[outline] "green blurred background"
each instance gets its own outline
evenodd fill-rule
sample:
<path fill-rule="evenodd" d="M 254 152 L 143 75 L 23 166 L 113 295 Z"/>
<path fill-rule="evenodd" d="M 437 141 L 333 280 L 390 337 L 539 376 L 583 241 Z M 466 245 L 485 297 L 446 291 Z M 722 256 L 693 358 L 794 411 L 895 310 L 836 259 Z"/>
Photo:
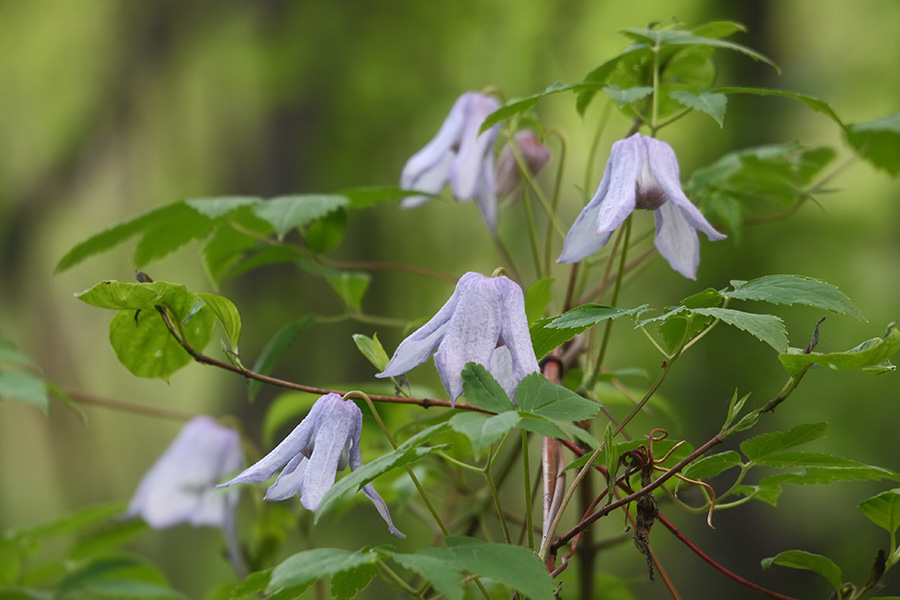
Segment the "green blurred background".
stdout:
<path fill-rule="evenodd" d="M 0 3 L 0 326 L 40 362 L 48 379 L 98 396 L 216 415 L 238 413 L 256 438 L 271 391 L 248 407 L 243 381 L 196 365 L 179 372 L 169 382 L 137 380 L 118 364 L 106 340 L 109 314 L 79 303 L 72 295 L 104 279 L 132 280 L 133 271 L 127 251 L 96 257 L 54 278 L 54 265 L 73 244 L 128 216 L 175 200 L 198 196 L 324 192 L 361 185 L 395 185 L 405 160 L 433 135 L 455 98 L 463 91 L 496 85 L 509 97 L 531 95 L 555 80 L 574 82 L 628 43 L 616 30 L 674 20 L 691 25 L 730 18 L 750 27 L 734 39 L 761 51 L 783 67 L 782 75 L 741 55 L 718 54 L 721 84 L 779 87 L 823 98 L 848 122 L 869 121 L 900 109 L 900 1 L 790 0 L 748 2 L 669 0 L 632 2 L 511 0 L 446 2 L 351 0 L 328 2 L 112 2 L 108 0 L 7 2 Z M 859 163 L 832 181 L 835 190 L 787 222 L 747 229 L 740 239 L 704 245 L 697 283 L 681 279 L 658 258 L 639 281 L 626 289 L 620 304 L 663 306 L 703 288 L 775 273 L 801 274 L 825 279 L 848 293 L 870 322 L 830 316 L 823 326 L 819 350 L 843 350 L 880 333 L 897 316 L 900 293 L 900 187 L 885 174 Z M 177 422 L 85 407 L 86 421 L 56 405 L 47 417 L 33 409 L 3 401 L 0 405 L 0 528 L 33 523 L 94 503 L 128 500 L 139 478 L 178 430 Z M 845 568 L 845 577 L 864 581 L 873 555 L 888 540 L 854 508 L 859 501 L 891 486 L 888 482 L 788 488 L 776 509 L 761 504 L 717 514 L 714 532 L 698 516 L 667 512 L 701 547 L 744 577 L 801 597 L 823 596 L 826 587 L 806 572 L 760 571 L 758 559 L 792 548 L 827 554 Z M 435 200 L 412 212 L 385 205 L 351 215 L 347 236 L 332 257 L 403 262 L 457 276 L 470 269 L 488 273 L 500 262 L 473 205 Z M 900 470 L 900 397 L 896 377 L 816 372 L 761 428 L 772 431 L 811 421 L 829 421 L 828 438 L 809 448 Z M 680 418 L 658 417 L 674 436 L 699 444 L 716 432 L 734 388 L 761 401 L 778 391 L 785 378 L 771 349 L 738 332 L 720 328 L 681 361 L 661 391 Z M 841 148 L 841 133 L 828 119 L 786 99 L 733 97 L 724 129 L 702 115 L 687 117 L 663 133 L 678 153 L 684 178 L 729 150 L 796 139 Z M 252 361 L 280 324 L 309 312 L 330 313 L 336 302 L 326 287 L 295 269 L 272 267 L 230 282 L 220 291 L 234 300 L 245 318 L 241 352 Z M 372 368 L 357 354 L 349 335 L 378 332 L 390 352 L 403 331 L 350 322 L 304 331 L 282 363 L 281 376 L 316 385 L 371 380 Z M 217 554 L 217 534 L 184 527 L 148 535 L 134 549 L 160 562 L 176 587 L 197 598 L 229 571 Z M 405 274 L 375 272 L 364 306 L 370 313 L 413 319 L 430 315 L 453 288 Z M 545 123 L 565 131 L 570 149 L 564 200 L 570 223 L 579 208 L 584 162 L 602 102 L 596 102 L 582 122 L 570 96 L 554 96 L 538 106 Z M 686 598 L 756 598 L 713 571 L 659 527 L 650 541 Z M 313 533 L 316 543 L 351 548 L 385 542 L 381 527 L 349 529 L 372 518 L 368 506 L 347 512 L 347 522 L 328 518 Z M 188 247 L 147 269 L 155 279 L 181 282 L 198 291 L 210 289 L 196 250 Z M 666 598 L 663 585 L 647 583 L 643 558 L 629 549 L 600 559 L 597 571 L 625 574 L 641 598 Z M 637 334 L 617 326 L 609 367 L 639 366 L 654 374 L 658 360 Z M 779 308 L 794 346 L 804 346 L 819 313 L 807 309 Z M 519 206 L 502 214 L 500 232 L 514 253 L 528 253 Z M 625 119 L 612 118 L 593 172 L 600 174 L 609 144 L 628 130 Z M 891 572 L 884 595 L 900 593 L 899 577 Z M 399 411 L 388 415 L 398 422 L 409 414 Z M 424 367 L 418 379 L 436 381 Z M 619 519 L 606 533 L 620 532 Z"/>

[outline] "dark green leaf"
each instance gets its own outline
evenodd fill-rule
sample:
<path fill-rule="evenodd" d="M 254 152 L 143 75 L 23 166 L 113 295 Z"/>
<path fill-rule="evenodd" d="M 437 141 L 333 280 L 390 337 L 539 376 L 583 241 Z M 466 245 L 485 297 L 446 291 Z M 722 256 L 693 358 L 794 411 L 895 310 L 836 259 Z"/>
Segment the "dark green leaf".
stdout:
<path fill-rule="evenodd" d="M 145 229 L 134 253 L 134 264 L 136 268 L 142 269 L 148 264 L 156 260 L 163 258 L 191 241 L 204 237 L 212 230 L 213 221 L 182 203 L 175 203 L 165 220 L 154 224 Z"/>
<path fill-rule="evenodd" d="M 798 569 L 810 570 L 822 576 L 828 581 L 839 596 L 842 583 L 842 574 L 839 567 L 826 557 L 798 550 L 790 550 L 780 553 L 774 557 L 763 559 L 761 565 L 764 570 L 769 570 L 773 564 Z"/>
<path fill-rule="evenodd" d="M 312 316 L 308 315 L 285 324 L 265 346 L 253 366 L 253 371 L 265 375 L 270 374 L 299 331 L 313 324 L 315 320 Z M 250 400 L 254 400 L 263 383 L 254 380 L 249 383 L 248 390 L 248 396 Z"/>
<path fill-rule="evenodd" d="M 326 280 L 345 305 L 352 311 L 357 312 L 361 310 L 361 305 L 363 297 L 370 283 L 371 277 L 368 273 L 351 271 L 335 271 L 329 270 L 325 272 Z"/>
<path fill-rule="evenodd" d="M 778 356 L 788 373 L 794 377 L 810 366 L 816 364 L 838 370 L 860 370 L 877 374 L 893 370 L 893 366 L 886 362 L 900 347 L 900 332 L 892 323 L 885 337 L 870 339 L 852 349 L 845 352 L 829 353 L 819 353 L 815 352 L 805 353 L 799 349 L 792 348 L 786 353 Z"/>
<path fill-rule="evenodd" d="M 242 324 L 240 315 L 235 305 L 228 299 L 222 296 L 208 293 L 198 293 L 197 295 L 213 312 L 225 331 L 229 341 L 231 351 L 237 353 Z"/>
<path fill-rule="evenodd" d="M 704 457 L 689 465 L 682 473 L 686 478 L 701 480 L 713 477 L 729 469 L 740 466 L 742 462 L 737 452 L 729 450 L 721 453 Z"/>
<path fill-rule="evenodd" d="M 592 418 L 600 410 L 598 404 L 550 381 L 540 373 L 532 373 L 521 380 L 516 393 L 516 404 L 521 412 L 530 413 L 549 418 L 571 421 L 578 421 Z"/>
<path fill-rule="evenodd" d="M 334 249 L 343 238 L 347 224 L 347 212 L 343 208 L 339 208 L 312 222 L 307 228 L 303 235 L 304 240 L 308 248 L 315 253 L 325 253 Z"/>
<path fill-rule="evenodd" d="M 786 330 L 781 319 L 772 315 L 763 315 L 724 308 L 701 308 L 692 310 L 694 313 L 713 317 L 749 333 L 758 339 L 768 344 L 779 353 L 785 352 L 789 347 Z"/>
<path fill-rule="evenodd" d="M 250 573 L 244 580 L 233 587 L 230 594 L 229 600 L 247 600 L 251 598 L 256 599 L 264 592 L 270 580 L 272 569 L 265 569 L 267 570 Z"/>
<path fill-rule="evenodd" d="M 372 580 L 377 574 L 381 567 L 377 562 L 372 562 L 349 569 L 340 571 L 334 574 L 332 578 L 331 591 L 331 597 L 335 600 L 351 600 L 358 592 L 367 587 Z"/>
<path fill-rule="evenodd" d="M 526 316 L 529 323 L 539 320 L 546 310 L 549 303 L 552 298 L 552 294 L 551 285 L 555 279 L 547 277 L 538 280 L 531 284 L 525 292 L 524 297 Z"/>
<path fill-rule="evenodd" d="M 653 87 L 640 86 L 630 87 L 622 90 L 618 85 L 612 84 L 602 88 L 602 91 L 606 94 L 621 108 L 650 95 L 653 91 Z"/>
<path fill-rule="evenodd" d="M 331 212 L 347 205 L 350 201 L 345 196 L 335 195 L 297 195 L 295 196 L 281 196 L 253 205 L 253 212 L 259 217 L 271 224 L 279 238 L 283 237 L 291 229 L 302 226 Z"/>
<path fill-rule="evenodd" d="M 468 362 L 462 372 L 463 386 L 466 399 L 474 406 L 497 413 L 514 410 L 514 408 L 506 393 L 500 385 L 482 365 L 472 362 Z"/>
<path fill-rule="evenodd" d="M 450 427 L 468 438 L 472 444 L 475 456 L 479 457 L 486 448 L 498 441 L 518 424 L 520 416 L 516 411 L 509 411 L 492 416 L 471 412 L 464 412 L 453 416 L 449 421 Z"/>
<path fill-rule="evenodd" d="M 592 448 L 598 447 L 599 443 L 589 432 L 570 421 L 558 419 L 553 419 L 540 415 L 529 413 L 519 412 L 520 419 L 517 425 L 520 429 L 536 433 L 545 437 L 560 439 L 567 439 L 580 442 L 586 446 Z"/>
<path fill-rule="evenodd" d="M 753 461 L 755 466 L 764 466 L 785 468 L 796 467 L 817 467 L 838 469 L 843 468 L 859 468 L 869 466 L 854 460 L 826 454 L 797 451 L 785 451 L 768 454 Z M 878 468 L 879 472 L 889 477 L 898 475 L 887 469 Z"/>
<path fill-rule="evenodd" d="M 255 215 L 248 204 L 234 209 L 223 221 L 218 223 L 203 245 L 202 254 L 204 265 L 211 281 L 217 286 L 233 274 L 232 271 L 241 261 L 255 250 L 261 250 L 270 245 L 263 241 L 273 232 L 272 226 Z"/>
<path fill-rule="evenodd" d="M 753 462 L 768 455 L 822 438 L 828 423 L 821 422 L 799 425 L 785 432 L 775 432 L 758 435 L 743 442 L 740 446 L 741 451 Z"/>
<path fill-rule="evenodd" d="M 892 541 L 896 531 L 900 525 L 900 488 L 896 488 L 891 490 L 883 492 L 873 497 L 864 500 L 859 506 L 860 511 L 871 521 L 878 526 L 886 530 L 891 535 Z"/>
<path fill-rule="evenodd" d="M 724 127 L 724 122 L 727 106 L 727 95 L 702 91 L 696 93 L 685 90 L 674 90 L 668 94 L 674 100 L 685 107 L 705 113 L 712 117 L 720 127 Z"/>
<path fill-rule="evenodd" d="M 724 291 L 725 296 L 732 299 L 764 301 L 776 304 L 788 305 L 799 304 L 816 307 L 840 314 L 848 314 L 862 321 L 866 321 L 857 307 L 836 287 L 821 280 L 795 275 L 771 275 L 748 281 L 731 280 L 734 291 Z"/>
<path fill-rule="evenodd" d="M 900 175 L 900 111 L 891 115 L 874 121 L 849 125 L 847 129 L 848 141 L 853 148 L 862 153 L 863 157 L 876 167 L 884 170 L 894 176 Z"/>
<path fill-rule="evenodd" d="M 430 582 L 438 593 L 442 594 L 449 600 L 462 600 L 464 596 L 462 581 L 462 567 L 458 565 L 450 552 L 445 548 L 423 547 L 414 554 L 395 554 L 390 558 L 403 567 L 417 573 Z"/>
<path fill-rule="evenodd" d="M 523 113 L 529 110 L 533 107 L 542 99 L 547 96 L 569 91 L 578 91 L 589 88 L 596 87 L 601 87 L 588 84 L 579 84 L 569 85 L 556 81 L 549 85 L 543 92 L 521 99 L 513 99 L 503 106 L 486 117 L 480 128 L 481 132 L 485 131 L 494 125 L 512 117 Z"/>
<path fill-rule="evenodd" d="M 9 371 L 0 371 L 0 398 L 15 401 L 34 406 L 47 413 L 49 406 L 49 399 L 45 382 L 41 379 L 27 372 Z"/>
<path fill-rule="evenodd" d="M 320 578 L 343 572 L 357 569 L 377 562 L 380 556 L 379 552 L 368 549 L 364 549 L 352 553 L 346 550 L 334 548 L 320 548 L 297 553 L 287 558 L 273 569 L 270 581 L 266 590 L 271 593 L 281 588 L 291 587 L 304 589 Z"/>
<path fill-rule="evenodd" d="M 363 187 L 361 188 L 353 188 L 341 190 L 338 194 L 349 199 L 349 203 L 346 208 L 351 209 L 355 209 L 366 208 L 380 203 L 393 202 L 412 195 L 421 195 L 423 192 L 412 190 L 404 190 L 399 188 L 385 187 Z"/>
<path fill-rule="evenodd" d="M 354 334 L 352 338 L 359 350 L 379 372 L 384 370 L 390 359 L 377 337 L 377 333 L 371 338 L 361 334 Z"/>
<path fill-rule="evenodd" d="M 772 95 L 795 100 L 804 104 L 808 107 L 815 111 L 823 114 L 832 120 L 843 129 L 844 124 L 828 103 L 816 98 L 803 94 L 781 90 L 746 87 L 717 87 L 709 90 L 710 93 L 729 94 L 749 94 L 763 96 L 768 96 Z"/>
<path fill-rule="evenodd" d="M 703 46 L 731 50 L 745 55 L 757 61 L 763 62 L 773 67 L 776 71 L 780 71 L 779 67 L 769 58 L 743 45 L 711 37 L 704 37 L 685 30 L 671 29 L 622 29 L 621 33 L 635 40 L 645 42 L 650 45 L 667 46 Z M 714 33 L 719 34 L 720 30 Z"/>
<path fill-rule="evenodd" d="M 449 550 L 456 562 L 463 569 L 479 576 L 489 578 L 503 585 L 517 590 L 532 600 L 554 600 L 554 588 L 552 580 L 537 555 L 526 548 L 512 545 L 487 543 L 477 539 L 454 536 L 450 536 L 445 539 Z"/>
<path fill-rule="evenodd" d="M 561 315 L 540 320 L 533 323 L 530 328 L 531 336 L 536 356 L 540 358 L 591 326 L 604 321 L 625 316 L 637 316 L 646 310 L 647 306 L 643 305 L 633 309 L 622 309 L 594 304 L 587 304 L 571 310 Z"/>

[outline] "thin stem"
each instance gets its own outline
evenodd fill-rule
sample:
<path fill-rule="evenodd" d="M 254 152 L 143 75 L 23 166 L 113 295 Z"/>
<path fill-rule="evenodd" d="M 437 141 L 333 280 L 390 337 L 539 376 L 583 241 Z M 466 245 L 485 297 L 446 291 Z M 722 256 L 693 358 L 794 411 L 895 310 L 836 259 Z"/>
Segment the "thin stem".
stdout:
<path fill-rule="evenodd" d="M 621 251 L 619 263 L 619 275 L 616 279 L 611 306 L 616 306 L 621 288 L 625 264 L 632 225 L 632 218 L 630 214 L 625 223 L 624 232 L 624 238 Z M 591 389 L 596 382 L 599 371 L 604 359 L 610 337 L 613 320 L 609 319 L 605 325 L 604 332 L 594 371 L 588 388 Z"/>
<path fill-rule="evenodd" d="M 653 53 L 653 61 L 652 84 L 653 88 L 652 97 L 651 130 L 651 136 L 654 136 L 658 128 L 658 113 L 660 82 L 660 77 L 659 58 L 660 46 L 658 42 L 652 49 Z"/>
<path fill-rule="evenodd" d="M 583 188 L 586 194 L 592 186 L 593 180 L 593 169 L 599 144 L 601 137 L 609 118 L 613 104 L 611 98 L 605 105 L 604 110 L 594 134 L 588 155 Z"/>
<path fill-rule="evenodd" d="M 443 273 L 420 267 L 382 261 L 339 261 L 321 256 L 317 256 L 317 260 L 325 265 L 340 269 L 353 269 L 376 270 L 391 271 L 424 276 L 453 283 L 456 283 L 458 278 L 452 275 Z"/>
<path fill-rule="evenodd" d="M 567 151 L 566 139 L 557 129 L 552 129 L 547 132 L 555 135 L 560 142 L 560 155 L 551 205 L 553 215 L 557 217 Z M 550 274 L 552 266 L 553 242 L 553 233 L 552 220 L 547 223 L 545 242 L 545 273 Z"/>
<path fill-rule="evenodd" d="M 525 519 L 525 525 L 527 532 L 527 536 L 528 548 L 533 551 L 534 547 L 533 524 L 533 520 L 531 496 L 531 487 L 527 432 L 523 429 L 521 433 L 524 481 Z"/>
<path fill-rule="evenodd" d="M 421 597 L 421 593 L 410 585 L 397 574 L 394 570 L 390 568 L 388 564 L 379 559 L 378 563 L 379 567 L 386 573 L 388 578 L 401 590 L 414 597 Z"/>
<path fill-rule="evenodd" d="M 523 193 L 523 204 L 525 208 L 526 218 L 528 226 L 529 237 L 534 264 L 538 278 L 543 277 L 542 270 L 542 265 L 540 256 L 538 236 L 537 228 L 530 193 L 527 187 Z"/>
<path fill-rule="evenodd" d="M 512 279 L 520 281 L 519 275 L 513 262 L 511 257 L 503 243 L 498 236 L 492 233 L 491 238 L 494 245 Z"/>
<path fill-rule="evenodd" d="M 490 462 L 484 471 L 484 475 L 487 481 L 491 495 L 498 513 L 505 540 L 507 544 L 511 544 L 512 542 L 508 526 L 499 496 L 490 473 Z"/>
<path fill-rule="evenodd" d="M 80 404 L 103 407 L 119 411 L 156 417 L 183 422 L 188 421 L 198 415 L 178 410 L 164 407 L 144 405 L 99 397 L 75 390 L 64 389 L 60 392 L 66 397 Z"/>

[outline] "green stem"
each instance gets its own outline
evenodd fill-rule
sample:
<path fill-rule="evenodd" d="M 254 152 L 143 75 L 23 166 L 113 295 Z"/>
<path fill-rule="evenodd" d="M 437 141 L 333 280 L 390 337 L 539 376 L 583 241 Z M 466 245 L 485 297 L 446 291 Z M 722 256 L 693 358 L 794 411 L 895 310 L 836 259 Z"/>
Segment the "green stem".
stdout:
<path fill-rule="evenodd" d="M 525 519 L 527 534 L 528 548 L 533 551 L 534 547 L 532 506 L 531 499 L 531 487 L 527 432 L 521 429 L 522 452 L 523 460 L 524 482 Z"/>
<path fill-rule="evenodd" d="M 410 595 L 416 597 L 421 597 L 421 593 L 406 582 L 392 569 L 382 560 L 378 560 L 378 564 L 382 570 L 386 573 L 389 579 L 400 589 Z"/>
<path fill-rule="evenodd" d="M 552 213 L 554 217 L 558 216 L 558 209 L 562 186 L 564 169 L 567 153 L 567 146 L 565 137 L 558 130 L 552 129 L 547 132 L 556 136 L 560 142 L 560 152 L 559 165 L 557 171 L 553 195 L 551 203 Z M 552 266 L 553 242 L 553 233 L 554 229 L 549 221 L 546 228 L 545 247 L 545 273 L 550 274 Z"/>
<path fill-rule="evenodd" d="M 659 82 L 660 84 L 659 75 L 659 59 L 660 45 L 657 43 L 653 48 L 653 70 L 652 75 L 653 79 L 652 84 L 653 88 L 651 121 L 650 125 L 651 129 L 650 135 L 654 136 L 658 128 Z"/>
<path fill-rule="evenodd" d="M 540 257 L 539 245 L 537 228 L 532 204 L 531 195 L 527 187 L 523 192 L 523 202 L 525 210 L 529 233 L 529 238 L 531 246 L 532 255 L 537 275 L 537 278 L 543 278 L 542 265 Z"/>

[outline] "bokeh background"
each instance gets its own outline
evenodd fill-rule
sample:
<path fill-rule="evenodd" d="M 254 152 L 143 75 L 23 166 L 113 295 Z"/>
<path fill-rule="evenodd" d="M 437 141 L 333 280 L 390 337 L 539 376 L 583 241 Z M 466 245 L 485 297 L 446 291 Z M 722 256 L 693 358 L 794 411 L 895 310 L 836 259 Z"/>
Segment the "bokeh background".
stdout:
<path fill-rule="evenodd" d="M 110 314 L 79 303 L 72 295 L 105 279 L 132 280 L 130 252 L 110 252 L 53 277 L 54 265 L 71 246 L 111 224 L 158 205 L 189 197 L 326 192 L 361 185 L 395 185 L 405 160 L 432 136 L 455 98 L 465 90 L 497 86 L 509 97 L 529 95 L 555 80 L 574 82 L 628 43 L 616 30 L 675 20 L 689 24 L 732 18 L 750 29 L 734 39 L 766 54 L 783 68 L 782 74 L 740 55 L 719 53 L 720 83 L 777 87 L 823 98 L 848 122 L 870 121 L 900 109 L 900 4 L 894 0 L 779 0 L 739 2 L 705 0 L 424 2 L 408 0 L 309 2 L 112 2 L 108 0 L 0 2 L 0 328 L 40 363 L 48 380 L 101 397 L 192 412 L 239 415 L 257 440 L 263 411 L 276 394 L 266 390 L 251 407 L 242 380 L 194 365 L 165 382 L 137 380 L 118 364 L 106 340 Z M 787 222 L 746 229 L 740 239 L 704 245 L 697 283 L 681 279 L 659 259 L 623 295 L 622 306 L 664 306 L 702 288 L 779 272 L 821 277 L 848 293 L 869 321 L 830 316 L 823 326 L 819 349 L 841 351 L 878 334 L 900 313 L 900 185 L 860 162 L 832 181 L 834 190 Z M 176 433 L 178 422 L 85 406 L 86 420 L 56 404 L 48 416 L 28 407 L 3 401 L 0 405 L 0 528 L 36 523 L 89 504 L 128 500 L 140 476 Z M 668 515 L 715 558 L 747 578 L 800 597 L 825 597 L 827 587 L 812 574 L 781 569 L 762 573 L 758 560 L 793 547 L 827 555 L 845 567 L 845 578 L 864 581 L 872 558 L 888 539 L 855 509 L 858 502 L 891 486 L 888 481 L 787 488 L 776 509 L 757 503 L 716 515 L 716 530 L 707 529 L 702 518 L 669 509 Z M 412 212 L 385 205 L 351 215 L 348 232 L 332 259 L 399 261 L 455 276 L 469 270 L 490 272 L 500 260 L 473 206 L 435 200 Z M 900 396 L 896 377 L 816 372 L 761 428 L 772 431 L 811 421 L 829 421 L 828 438 L 809 447 L 900 471 Z M 785 377 L 771 349 L 741 333 L 720 328 L 681 361 L 661 391 L 679 418 L 659 417 L 675 436 L 700 444 L 717 431 L 733 390 L 764 400 L 778 391 Z M 794 140 L 843 148 L 840 132 L 829 120 L 785 99 L 733 97 L 724 129 L 700 114 L 682 120 L 663 135 L 677 149 L 684 177 L 731 149 Z M 271 267 L 227 283 L 220 291 L 234 300 L 245 318 L 241 352 L 252 360 L 282 323 L 311 312 L 332 313 L 336 301 L 325 286 L 294 268 Z M 402 330 L 345 322 L 306 330 L 283 360 L 278 375 L 316 385 L 372 380 L 373 370 L 355 349 L 349 335 L 378 332 L 389 351 L 402 339 Z M 178 589 L 198 598 L 227 573 L 215 532 L 183 528 L 147 535 L 132 548 L 160 563 Z M 405 274 L 375 272 L 364 306 L 372 314 L 415 319 L 432 313 L 453 287 Z M 602 102 L 596 102 L 583 121 L 576 116 L 572 96 L 556 96 L 538 105 L 543 121 L 566 132 L 569 148 L 564 201 L 572 218 L 578 211 L 587 153 Z M 653 546 L 686 598 L 756 598 L 710 569 L 659 527 L 652 533 Z M 319 544 L 349 548 L 385 542 L 380 525 L 359 528 L 374 515 L 363 505 L 317 526 L 310 536 Z M 627 549 L 601 556 L 597 569 L 631 578 L 637 598 L 666 598 L 664 586 L 647 582 L 643 557 Z M 150 276 L 211 291 L 195 246 L 151 265 Z M 609 367 L 638 366 L 654 374 L 658 360 L 637 334 L 617 325 Z M 778 307 L 794 346 L 803 346 L 820 314 L 808 309 Z M 529 252 L 519 208 L 503 213 L 499 230 L 513 252 Z M 609 144 L 628 130 L 626 120 L 612 118 L 593 171 L 601 174 Z M 897 573 L 889 573 L 883 595 L 900 593 Z M 414 415 L 386 409 L 395 423 Z M 418 378 L 436 383 L 425 367 Z"/>

